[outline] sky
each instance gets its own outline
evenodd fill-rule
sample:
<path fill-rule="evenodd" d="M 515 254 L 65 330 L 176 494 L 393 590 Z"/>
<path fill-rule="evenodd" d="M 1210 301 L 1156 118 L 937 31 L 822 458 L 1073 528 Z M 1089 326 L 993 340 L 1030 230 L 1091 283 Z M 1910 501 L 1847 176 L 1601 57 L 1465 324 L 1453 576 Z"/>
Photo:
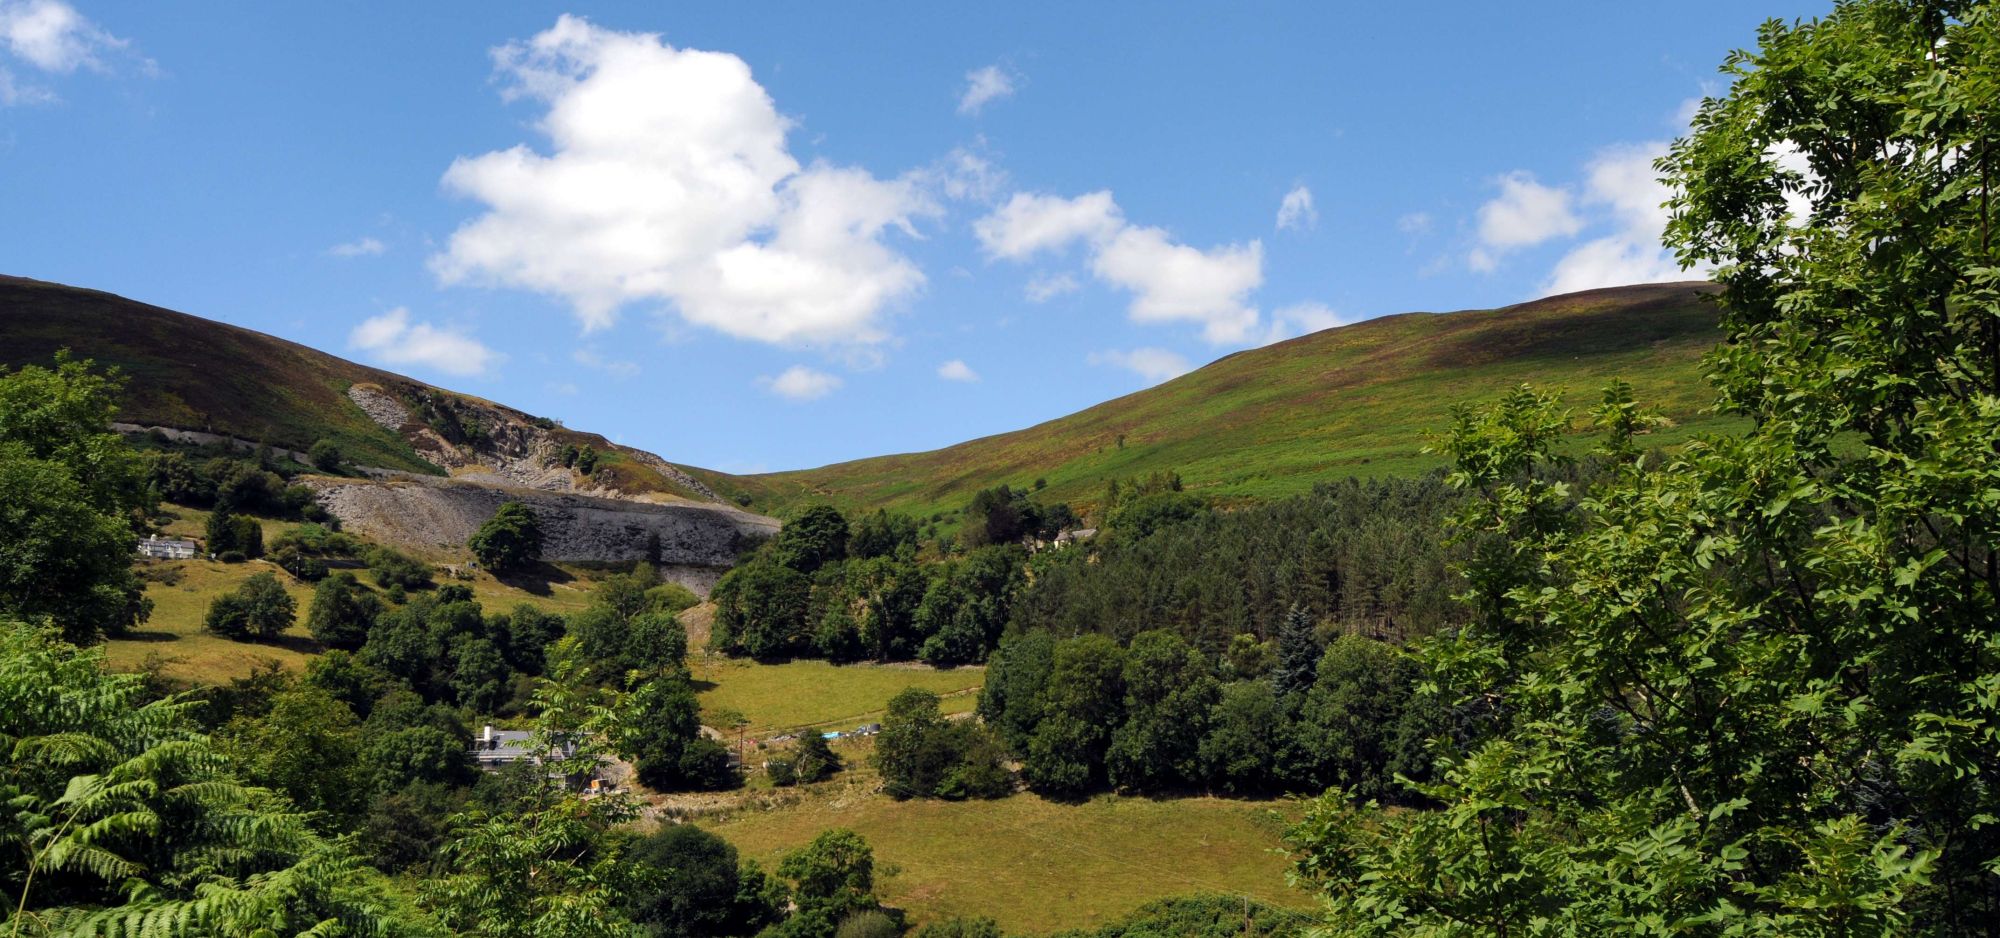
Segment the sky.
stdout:
<path fill-rule="evenodd" d="M 1493 307 L 1575 289 L 1689 278 L 1658 245 L 1666 195 L 1649 165 L 1683 129 L 1701 97 L 1726 90 L 1718 69 L 1729 50 L 1751 46 L 1760 20 L 1823 14 L 1828 2 L 1440 3 L 1416 16 L 1393 4 L 690 4 L 181 4 L 0 0 L 0 272 L 84 286 L 247 327 L 563 421 L 677 461 L 732 472 L 772 471 L 930 448 L 1035 424 L 1158 383 L 1237 350 L 1390 313 Z"/>

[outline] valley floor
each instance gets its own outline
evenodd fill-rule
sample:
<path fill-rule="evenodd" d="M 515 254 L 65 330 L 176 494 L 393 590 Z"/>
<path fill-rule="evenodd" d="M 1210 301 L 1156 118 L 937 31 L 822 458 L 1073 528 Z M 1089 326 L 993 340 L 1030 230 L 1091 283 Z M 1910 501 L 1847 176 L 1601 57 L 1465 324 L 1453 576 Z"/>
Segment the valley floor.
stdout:
<path fill-rule="evenodd" d="M 994 801 L 895 800 L 880 791 L 881 779 L 867 763 L 872 740 L 844 740 L 835 747 L 848 768 L 829 782 L 792 789 L 753 788 L 720 795 L 657 797 L 653 813 L 685 817 L 725 837 L 747 857 L 769 866 L 827 828 L 844 827 L 860 833 L 874 850 L 878 891 L 886 903 L 906 910 L 916 924 L 958 916 L 991 916 L 1008 935 L 1091 927 L 1120 918 L 1152 899 L 1201 892 L 1241 895 L 1278 906 L 1310 910 L 1317 906 L 1311 894 L 1287 886 L 1283 831 L 1303 813 L 1300 801 L 1191 797 L 1153 799 L 1104 795 L 1082 803 L 1057 803 L 1026 792 Z"/>

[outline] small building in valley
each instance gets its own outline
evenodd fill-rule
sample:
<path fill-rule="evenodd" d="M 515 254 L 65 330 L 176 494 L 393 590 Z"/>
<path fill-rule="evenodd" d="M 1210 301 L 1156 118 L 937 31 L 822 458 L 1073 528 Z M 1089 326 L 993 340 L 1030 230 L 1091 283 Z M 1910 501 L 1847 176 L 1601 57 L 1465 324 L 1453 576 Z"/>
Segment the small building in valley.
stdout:
<path fill-rule="evenodd" d="M 157 559 L 180 560 L 193 559 L 197 553 L 197 544 L 194 540 L 178 538 L 163 538 L 156 535 L 149 535 L 137 543 L 136 553 L 141 556 Z"/>

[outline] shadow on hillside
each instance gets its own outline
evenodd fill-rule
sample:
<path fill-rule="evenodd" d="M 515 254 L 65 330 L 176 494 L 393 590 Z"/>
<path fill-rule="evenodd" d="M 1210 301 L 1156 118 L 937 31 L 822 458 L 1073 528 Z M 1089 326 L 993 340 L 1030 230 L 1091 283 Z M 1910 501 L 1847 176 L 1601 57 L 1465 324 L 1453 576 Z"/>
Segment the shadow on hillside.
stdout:
<path fill-rule="evenodd" d="M 173 632 L 157 630 L 131 630 L 109 637 L 121 641 L 152 643 L 160 643 L 176 641 L 180 636 Z"/>
<path fill-rule="evenodd" d="M 692 688 L 697 694 L 715 690 L 719 685 L 718 683 L 697 678 L 692 678 L 689 682 Z"/>
<path fill-rule="evenodd" d="M 549 596 L 552 592 L 552 584 L 566 584 L 574 581 L 576 577 L 553 564 L 542 562 L 527 570 L 510 572 L 505 574 L 495 573 L 495 579 L 507 586 L 538 596 Z"/>
<path fill-rule="evenodd" d="M 257 644 L 280 649 L 303 655 L 313 655 L 325 650 L 318 641 L 308 636 L 287 634 L 261 640 Z"/>

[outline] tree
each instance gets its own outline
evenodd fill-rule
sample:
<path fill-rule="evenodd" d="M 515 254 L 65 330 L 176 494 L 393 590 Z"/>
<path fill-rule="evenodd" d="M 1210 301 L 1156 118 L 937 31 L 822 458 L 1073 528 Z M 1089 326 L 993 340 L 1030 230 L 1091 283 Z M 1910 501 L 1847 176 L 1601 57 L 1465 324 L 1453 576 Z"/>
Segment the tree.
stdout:
<path fill-rule="evenodd" d="M 822 733 L 811 730 L 801 730 L 798 735 L 799 739 L 793 761 L 793 768 L 797 782 L 808 783 L 823 781 L 842 769 L 842 761 L 833 751 Z"/>
<path fill-rule="evenodd" d="M 800 652 L 807 644 L 806 617 L 810 607 L 811 580 L 789 567 L 761 559 L 733 569 L 720 580 L 710 596 L 716 607 L 711 641 L 718 650 L 765 660 L 783 658 Z"/>
<path fill-rule="evenodd" d="M 872 514 L 864 516 L 853 528 L 848 545 L 848 556 L 859 559 L 903 556 L 906 552 L 913 556 L 918 544 L 917 520 L 906 515 L 890 513 L 881 508 Z"/>
<path fill-rule="evenodd" d="M 150 508 L 140 461 L 110 425 L 124 382 L 115 371 L 101 372 L 61 351 L 50 368 L 28 365 L 12 372 L 0 366 L 0 545 L 0 616 L 54 622 L 70 640 L 88 643 L 103 635 L 120 633 L 145 620 L 151 608 L 128 561 L 135 535 L 130 518 Z"/>
<path fill-rule="evenodd" d="M 1239 793 L 1253 792 L 1274 787 L 1279 780 L 1276 768 L 1277 747 L 1275 738 L 1286 731 L 1286 720 L 1270 682 L 1254 679 L 1229 683 L 1221 687 L 1218 701 L 1210 716 L 1207 734 L 1201 741 L 1199 751 L 1207 780 L 1227 791 Z"/>
<path fill-rule="evenodd" d="M 1202 778 L 1200 749 L 1211 711 L 1219 695 L 1219 687 L 1206 661 L 1175 633 L 1155 630 L 1138 634 L 1126 651 L 1123 666 L 1125 720 L 1112 736 L 1108 757 L 1108 778 L 1114 786 L 1147 791 L 1194 783 Z"/>
<path fill-rule="evenodd" d="M 850 531 L 847 520 L 836 508 L 823 504 L 809 507 L 783 526 L 771 544 L 772 555 L 778 563 L 804 574 L 811 574 L 823 566 L 846 558 Z"/>
<path fill-rule="evenodd" d="M 1085 635 L 1065 640 L 1055 645 L 1049 678 L 1041 696 L 1042 716 L 1028 744 L 1023 766 L 1028 783 L 1038 790 L 1061 797 L 1076 797 L 1106 782 L 1104 766 L 1113 728 L 1120 724 L 1123 692 L 1123 652 L 1114 641 L 1102 635 Z"/>
<path fill-rule="evenodd" d="M 208 631 L 236 640 L 276 638 L 296 622 L 297 604 L 270 572 L 252 575 L 233 591 L 218 597 L 211 602 L 203 625 Z"/>
<path fill-rule="evenodd" d="M 942 716 L 939 697 L 933 692 L 912 686 L 900 692 L 888 702 L 872 758 L 890 794 L 897 799 L 934 796 L 958 760 L 950 725 Z"/>
<path fill-rule="evenodd" d="M 1397 659 L 1395 650 L 1381 642 L 1348 634 L 1329 644 L 1319 663 L 1315 682 L 1307 692 L 1291 734 L 1304 759 L 1301 768 L 1310 788 L 1339 785 L 1360 798 L 1391 799 L 1399 788 L 1388 773 L 1397 736 L 1414 689 L 1414 675 Z"/>
<path fill-rule="evenodd" d="M 526 569 L 539 562 L 543 545 L 543 535 L 538 518 L 532 509 L 520 502 L 512 501 L 502 504 L 495 514 L 479 527 L 469 540 L 468 545 L 480 563 L 490 569 L 501 572 L 511 572 Z"/>
<path fill-rule="evenodd" d="M 796 906 L 793 915 L 779 926 L 775 938 L 832 938 L 841 922 L 854 913 L 877 909 L 880 905 L 873 894 L 873 853 L 861 836 L 845 828 L 824 831 L 805 846 L 783 857 L 776 874 L 792 883 L 791 893 Z"/>
<path fill-rule="evenodd" d="M 708 787 L 700 777 L 690 779 L 684 769 L 684 759 L 700 733 L 700 707 L 690 683 L 681 672 L 667 672 L 643 681 L 626 696 L 615 742 L 620 753 L 632 759 L 638 780 L 657 791 L 672 791 L 690 787 Z"/>
<path fill-rule="evenodd" d="M 365 643 L 375 618 L 381 614 L 381 602 L 349 573 L 343 571 L 320 582 L 315 588 L 307 617 L 307 628 L 313 638 L 329 648 L 358 651 Z"/>
<path fill-rule="evenodd" d="M 1277 637 L 1277 663 L 1270 673 L 1272 682 L 1280 698 L 1294 703 L 1297 696 L 1312 687 L 1323 650 L 1311 617 L 1302 607 L 1295 603 L 1286 613 Z"/>
<path fill-rule="evenodd" d="M 345 461 L 345 457 L 339 446 L 329 439 L 321 438 L 313 443 L 308 452 L 308 458 L 313 466 L 325 472 L 338 472 Z"/>
<path fill-rule="evenodd" d="M 269 712 L 260 717 L 237 717 L 220 733 L 219 748 L 237 764 L 247 781 L 281 792 L 301 809 L 322 814 L 330 831 L 348 830 L 362 810 L 366 792 L 359 775 L 360 725 L 349 707 L 326 690 L 307 684 L 287 689 L 273 698 Z"/>
<path fill-rule="evenodd" d="M 1715 264 L 1726 340 L 1707 361 L 1724 411 L 1743 418 L 1739 432 L 1705 436 L 1662 458 L 1639 452 L 1629 390 L 1611 387 L 1597 413 L 1607 478 L 1573 501 L 1551 452 L 1570 416 L 1549 396 L 1522 391 L 1486 411 L 1461 411 L 1443 441 L 1456 484 L 1475 496 L 1460 515 L 1471 621 L 1423 650 L 1424 678 L 1477 718 L 1470 739 L 1444 747 L 1436 780 L 1420 789 L 1439 809 L 1381 814 L 1329 796 L 1301 826 L 1302 870 L 1327 890 L 1330 933 L 1526 932 L 1559 920 L 1570 933 L 1623 933 L 1670 927 L 1733 935 L 1979 934 L 2000 918 L 2000 833 L 1988 819 L 2000 781 L 2000 738 L 1990 676 L 2000 669 L 1994 504 L 2000 504 L 2000 278 L 1991 232 L 2000 24 L 1995 6 L 1859 0 L 1815 21 L 1765 24 L 1756 50 L 1729 57 L 1730 91 L 1707 102 L 1659 166 L 1673 189 L 1667 239 L 1684 262 Z"/>
<path fill-rule="evenodd" d="M 721 837 L 690 824 L 666 824 L 637 840 L 625 854 L 628 860 L 656 874 L 634 877 L 642 884 L 627 894 L 628 911 L 633 921 L 650 928 L 655 938 L 698 938 L 720 935 L 743 935 L 755 932 L 769 909 L 745 908 L 739 899 L 746 878 L 741 873 L 737 850 Z"/>

